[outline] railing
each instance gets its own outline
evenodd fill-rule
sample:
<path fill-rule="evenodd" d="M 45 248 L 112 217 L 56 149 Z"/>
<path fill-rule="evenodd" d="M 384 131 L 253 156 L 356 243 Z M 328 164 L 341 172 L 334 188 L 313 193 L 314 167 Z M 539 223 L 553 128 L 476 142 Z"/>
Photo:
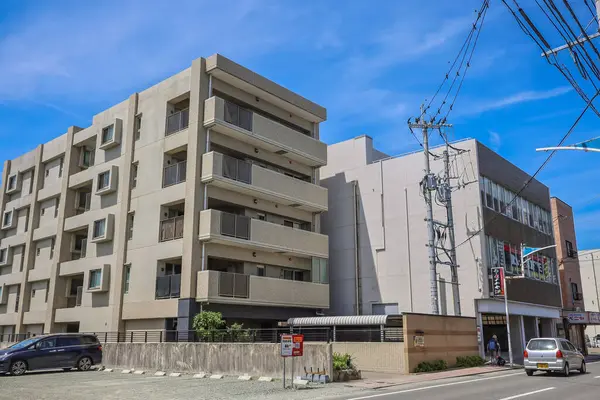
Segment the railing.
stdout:
<path fill-rule="evenodd" d="M 219 272 L 219 276 L 218 295 L 223 297 L 244 298 L 249 298 L 249 275 L 233 273 L 223 272 Z"/>
<path fill-rule="evenodd" d="M 183 238 L 184 216 L 179 216 L 173 218 L 167 219 L 160 222 L 160 242 Z"/>
<path fill-rule="evenodd" d="M 76 296 L 71 296 L 67 298 L 67 308 L 81 307 L 82 303 L 83 286 L 78 286 L 76 292 Z"/>
<path fill-rule="evenodd" d="M 226 155 L 222 155 L 222 168 L 224 177 L 245 183 L 251 184 L 251 177 L 252 165 L 246 161 L 240 160 L 230 156 Z"/>
<path fill-rule="evenodd" d="M 188 127 L 189 123 L 189 109 L 184 109 L 168 116 L 167 119 L 166 136 L 177 132 Z"/>
<path fill-rule="evenodd" d="M 163 188 L 169 186 L 177 184 L 186 181 L 186 169 L 187 161 L 185 160 L 172 165 L 165 167 L 163 173 Z"/>
<path fill-rule="evenodd" d="M 156 299 L 179 298 L 180 294 L 181 274 L 176 274 L 174 275 L 161 276 L 156 278 L 156 291 L 155 293 Z"/>
<path fill-rule="evenodd" d="M 253 116 L 251 111 L 240 106 L 234 103 L 224 100 L 224 118 L 225 122 L 229 123 L 249 131 L 252 131 L 252 124 Z"/>
<path fill-rule="evenodd" d="M 223 212 L 221 212 L 221 220 L 220 233 L 225 236 L 229 236 L 247 240 L 251 239 L 250 238 L 250 218 L 246 216 L 239 215 Z"/>

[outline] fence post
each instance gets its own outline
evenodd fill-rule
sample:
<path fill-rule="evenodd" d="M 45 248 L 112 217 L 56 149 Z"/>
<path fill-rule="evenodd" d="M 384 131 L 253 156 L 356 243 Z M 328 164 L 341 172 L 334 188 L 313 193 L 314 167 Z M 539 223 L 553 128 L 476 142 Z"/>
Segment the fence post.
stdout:
<path fill-rule="evenodd" d="M 161 331 L 160 329 L 159 343 L 162 343 L 163 333 L 162 329 Z"/>
<path fill-rule="evenodd" d="M 107 343 L 107 338 L 108 332 L 105 332 L 105 336 L 104 343 Z"/>
<path fill-rule="evenodd" d="M 144 343 L 147 343 L 148 331 L 143 332 L 145 333 L 144 339 Z"/>

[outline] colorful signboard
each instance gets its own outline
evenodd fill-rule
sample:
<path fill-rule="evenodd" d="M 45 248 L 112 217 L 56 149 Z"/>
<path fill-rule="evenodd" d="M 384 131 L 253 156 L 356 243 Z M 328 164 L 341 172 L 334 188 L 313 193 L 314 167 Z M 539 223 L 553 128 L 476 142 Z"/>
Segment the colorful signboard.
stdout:
<path fill-rule="evenodd" d="M 504 296 L 505 292 L 504 283 L 504 268 L 491 268 L 492 276 L 492 284 L 493 296 L 500 297 Z"/>

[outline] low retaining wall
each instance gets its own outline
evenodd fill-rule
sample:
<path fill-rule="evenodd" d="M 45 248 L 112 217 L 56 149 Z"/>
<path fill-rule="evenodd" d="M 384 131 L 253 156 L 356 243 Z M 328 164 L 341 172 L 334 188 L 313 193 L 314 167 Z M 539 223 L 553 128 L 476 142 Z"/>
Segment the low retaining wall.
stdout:
<path fill-rule="evenodd" d="M 283 373 L 283 367 L 279 344 L 247 343 L 107 343 L 103 345 L 103 364 L 109 366 L 183 372 L 206 372 L 230 375 L 243 375 L 280 377 Z M 332 345 L 325 343 L 304 343 L 304 356 L 296 358 L 295 367 L 298 375 L 303 367 L 324 370 L 332 377 Z M 288 372 L 291 365 L 288 360 Z"/>
<path fill-rule="evenodd" d="M 333 352 L 343 354 L 347 353 L 351 355 L 354 364 L 358 370 L 374 372 L 401 373 L 405 373 L 404 360 L 404 343 L 400 342 L 332 342 Z"/>
<path fill-rule="evenodd" d="M 9 342 L 0 342 L 0 349 L 3 349 L 15 343 Z"/>

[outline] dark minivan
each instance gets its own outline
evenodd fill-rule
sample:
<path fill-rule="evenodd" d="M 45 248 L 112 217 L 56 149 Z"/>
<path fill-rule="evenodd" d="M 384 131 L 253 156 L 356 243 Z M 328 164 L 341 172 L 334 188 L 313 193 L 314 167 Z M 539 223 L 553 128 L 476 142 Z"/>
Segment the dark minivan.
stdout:
<path fill-rule="evenodd" d="M 23 375 L 26 371 L 46 369 L 62 369 L 66 371 L 75 368 L 81 371 L 87 371 L 94 365 L 99 365 L 102 361 L 102 347 L 96 336 L 84 334 L 55 334 L 35 337 L 17 343 L 5 349 L 0 349 L 0 374 L 9 373 L 16 376 Z"/>

